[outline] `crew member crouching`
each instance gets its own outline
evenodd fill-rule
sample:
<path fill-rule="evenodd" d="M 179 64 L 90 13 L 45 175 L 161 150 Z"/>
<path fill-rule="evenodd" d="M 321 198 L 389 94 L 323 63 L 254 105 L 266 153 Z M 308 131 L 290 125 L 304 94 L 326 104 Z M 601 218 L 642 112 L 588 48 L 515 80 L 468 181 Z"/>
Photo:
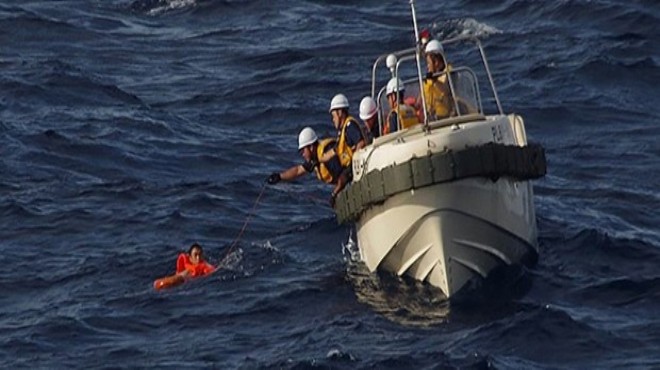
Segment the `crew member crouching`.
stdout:
<path fill-rule="evenodd" d="M 348 181 L 351 174 L 350 167 L 346 168 L 342 167 L 338 157 L 335 155 L 324 163 L 319 162 L 319 158 L 333 149 L 336 144 L 336 139 L 330 138 L 319 140 L 317 135 L 313 129 L 309 127 L 305 127 L 300 133 L 298 139 L 298 145 L 299 151 L 305 162 L 301 164 L 294 166 L 282 172 L 273 172 L 267 179 L 267 183 L 272 185 L 282 181 L 291 181 L 307 173 L 314 171 L 318 179 L 326 183 L 334 185 L 330 202 L 332 207 L 337 194 L 341 191 Z"/>

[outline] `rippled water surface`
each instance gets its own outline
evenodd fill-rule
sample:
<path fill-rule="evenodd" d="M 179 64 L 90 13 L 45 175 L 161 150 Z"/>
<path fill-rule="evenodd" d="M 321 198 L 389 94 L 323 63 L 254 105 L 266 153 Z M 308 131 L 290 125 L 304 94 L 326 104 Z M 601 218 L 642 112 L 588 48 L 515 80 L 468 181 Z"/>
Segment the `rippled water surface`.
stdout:
<path fill-rule="evenodd" d="M 660 201 L 660 6 L 657 1 L 580 0 L 568 1 L 416 1 L 420 23 L 447 37 L 463 34 L 481 35 L 505 110 L 523 115 L 530 139 L 545 145 L 550 173 L 534 184 L 541 245 L 539 263 L 502 294 L 471 304 L 451 306 L 433 289 L 385 274 L 373 275 L 342 252 L 351 230 L 337 225 L 327 203 L 329 189 L 311 178 L 266 189 L 244 234 L 230 250 L 270 172 L 298 163 L 296 140 L 299 129 L 309 124 L 324 135 L 333 132 L 327 108 L 332 95 L 343 91 L 355 107 L 370 88 L 371 63 L 380 54 L 413 46 L 409 1 L 342 1 L 174 0 L 8 1 L 0 2 L 0 212 L 0 359 L 6 368 L 376 368 L 660 368 L 660 234 L 658 230 Z M 227 255 L 225 268 L 215 275 L 166 292 L 152 291 L 153 279 L 172 273 L 177 254 L 193 241 L 203 244 L 212 263 Z"/>

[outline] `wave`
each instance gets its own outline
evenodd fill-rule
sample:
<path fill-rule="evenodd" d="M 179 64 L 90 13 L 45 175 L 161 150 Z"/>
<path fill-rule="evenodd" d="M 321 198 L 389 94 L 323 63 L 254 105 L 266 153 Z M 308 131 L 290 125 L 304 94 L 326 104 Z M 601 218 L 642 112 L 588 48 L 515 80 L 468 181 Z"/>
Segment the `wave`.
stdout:
<path fill-rule="evenodd" d="M 617 336 L 608 331 L 598 329 L 573 317 L 559 308 L 551 306 L 532 307 L 517 313 L 515 319 L 499 321 L 483 325 L 470 335 L 453 343 L 455 348 L 468 347 L 476 347 L 488 352 L 498 352 L 510 350 L 515 347 L 515 356 L 536 362 L 547 364 L 549 360 L 547 352 L 538 349 L 547 348 L 553 348 L 552 363 L 559 365 L 563 363 L 570 363 L 574 365 L 608 350 L 612 344 L 621 342 Z"/>
<path fill-rule="evenodd" d="M 236 61 L 245 65 L 247 64 L 257 70 L 263 70 L 264 76 L 262 77 L 271 76 L 272 69 L 280 69 L 287 70 L 294 67 L 296 64 L 310 61 L 314 56 L 308 51 L 289 48 L 285 48 L 285 49 L 273 50 L 263 53 L 259 53 L 247 55 Z M 254 80 L 260 80 L 259 76 L 255 76 Z"/>
<path fill-rule="evenodd" d="M 39 210 L 14 200 L 3 201 L 0 205 L 0 215 L 8 219 L 20 219 L 27 220 L 37 218 L 43 215 L 42 211 Z"/>
<path fill-rule="evenodd" d="M 152 16 L 160 15 L 174 11 L 184 11 L 193 9 L 198 5 L 196 0 L 136 0 L 130 4 L 130 9 L 135 12 L 143 13 Z"/>
<path fill-rule="evenodd" d="M 9 9 L 9 16 L 4 17 L 0 16 L 0 34 L 9 35 L 15 35 L 9 42 L 28 41 L 31 43 L 40 42 L 52 42 L 55 37 L 65 40 L 86 41 L 96 38 L 99 35 L 94 31 L 90 30 L 83 26 L 58 19 L 17 7 Z"/>
<path fill-rule="evenodd" d="M 459 18 L 461 19 L 437 20 L 433 21 L 429 27 L 434 38 L 442 40 L 462 36 L 474 36 L 482 39 L 492 35 L 502 34 L 501 30 L 493 26 L 480 22 L 473 18 Z"/>
<path fill-rule="evenodd" d="M 660 263 L 660 250 L 658 246 L 644 240 L 615 237 L 606 232 L 595 229 L 580 230 L 577 234 L 566 236 L 556 235 L 557 230 L 549 230 L 544 232 L 540 241 L 541 249 L 538 272 L 548 281 L 559 286 L 562 291 L 576 291 L 578 299 L 582 294 L 586 297 L 597 296 L 602 292 L 596 287 L 605 284 L 605 288 L 615 287 L 613 291 L 613 300 L 617 300 L 623 304 L 627 298 L 635 296 L 635 290 L 628 295 L 615 293 L 617 284 L 636 284 L 630 282 L 640 282 L 642 291 L 647 281 L 655 281 L 658 277 L 657 269 L 653 268 Z M 615 283 L 608 285 L 613 280 L 622 279 L 623 283 Z M 587 290 L 582 293 L 583 288 Z"/>
<path fill-rule="evenodd" d="M 298 130 L 309 123 L 319 133 L 335 135 L 326 107 L 335 92 L 343 91 L 355 102 L 368 90 L 371 62 L 379 53 L 412 45 L 407 3 L 368 1 L 357 5 L 335 0 L 276 1 L 242 0 L 112 0 L 107 2 L 71 0 L 63 7 L 43 1 L 16 6 L 0 5 L 0 36 L 5 54 L 0 58 L 0 137 L 6 160 L 1 163 L 4 225 L 2 255 L 10 268 L 0 274 L 1 326 L 10 331 L 0 344 L 10 367 L 98 367 L 111 362 L 130 366 L 250 368 L 470 368 L 625 367 L 625 360 L 642 368 L 655 366 L 652 348 L 659 328 L 653 322 L 657 308 L 660 256 L 654 207 L 658 199 L 654 166 L 658 152 L 653 83 L 660 61 L 654 54 L 657 2 L 583 1 L 462 0 L 429 5 L 447 18 L 436 23 L 440 35 L 474 34 L 488 37 L 487 53 L 500 62 L 491 64 L 503 103 L 523 107 L 529 135 L 546 143 L 555 171 L 535 185 L 541 248 L 538 266 L 529 271 L 532 287 L 523 294 L 473 305 L 449 306 L 436 290 L 386 273 L 369 273 L 364 266 L 346 266 L 339 251 L 348 227 L 338 226 L 327 204 L 330 188 L 309 176 L 299 182 L 267 188 L 243 236 L 233 245 L 269 173 L 300 161 L 295 145 Z M 153 292 L 153 279 L 173 273 L 177 254 L 195 240 L 202 244 L 211 262 L 226 264 L 217 274 L 165 292 Z M 629 100 L 639 101 L 647 111 L 629 109 Z M 186 339 L 192 351 L 181 347 L 173 337 Z M 626 349 L 639 343 L 638 354 Z M 421 19 L 432 20 L 419 7 Z M 79 336 L 63 338 L 62 330 Z"/>
<path fill-rule="evenodd" d="M 604 55 L 595 56 L 583 62 L 575 69 L 575 73 L 578 77 L 582 76 L 587 78 L 591 86 L 601 86 L 608 85 L 615 81 L 626 85 L 637 84 L 645 81 L 654 75 L 659 75 L 658 70 L 660 66 L 656 60 L 648 56 L 629 56 L 621 58 L 617 58 L 609 56 L 613 51 L 605 51 Z"/>
<path fill-rule="evenodd" d="M 84 105 L 91 106 L 125 104 L 143 106 L 142 101 L 135 95 L 127 92 L 113 84 L 104 82 L 101 78 L 88 73 L 81 69 L 59 59 L 48 59 L 44 61 L 32 62 L 21 67 L 21 72 L 8 74 L 0 83 L 0 88 L 11 93 L 7 104 L 20 105 L 30 102 L 37 105 L 61 106 Z"/>
<path fill-rule="evenodd" d="M 657 23 L 659 14 L 653 10 L 658 9 L 652 6 L 646 6 L 615 0 L 591 1 L 571 1 L 565 0 L 549 2 L 540 2 L 532 0 L 508 0 L 490 8 L 486 7 L 485 10 L 499 17 L 510 20 L 515 19 L 525 20 L 521 24 L 530 24 L 529 20 L 542 20 L 546 22 L 534 22 L 538 24 L 547 24 L 557 22 L 569 25 L 578 24 L 582 26 L 586 24 L 595 24 L 608 25 L 608 30 L 625 30 L 636 29 L 653 30 L 652 26 Z M 482 0 L 468 0 L 464 2 L 471 6 L 484 8 L 484 5 L 492 5 Z"/>
<path fill-rule="evenodd" d="M 642 240 L 619 238 L 611 236 L 607 232 L 595 229 L 589 229 L 581 231 L 565 240 L 567 249 L 576 254 L 583 255 L 592 255 L 598 258 L 613 259 L 622 262 L 628 261 L 634 263 L 645 261 L 647 262 L 654 261 L 660 262 L 660 250 L 654 245 Z M 640 273 L 640 269 L 632 269 L 632 272 L 636 270 Z"/>
<path fill-rule="evenodd" d="M 571 292 L 571 296 L 585 302 L 591 302 L 592 307 L 595 304 L 604 306 L 627 307 L 637 306 L 645 303 L 651 306 L 660 295 L 660 276 L 646 279 L 634 279 L 625 277 L 605 279 L 595 283 L 580 287 L 575 291 Z"/>
<path fill-rule="evenodd" d="M 95 183 L 104 178 L 120 178 L 131 177 L 136 174 L 144 174 L 143 165 L 144 158 L 126 155 L 120 144 L 115 143 L 81 139 L 67 135 L 53 129 L 49 129 L 40 133 L 27 135 L 21 138 L 27 149 L 17 153 L 17 160 L 31 164 L 25 168 L 33 174 L 41 174 L 50 179 L 69 180 L 75 179 L 83 183 Z"/>
<path fill-rule="evenodd" d="M 72 103 L 71 98 L 81 103 L 96 104 L 102 103 L 111 104 L 122 103 L 134 105 L 143 105 L 142 101 L 135 95 L 127 92 L 115 85 L 102 82 L 99 78 L 88 74 L 81 70 L 59 60 L 43 62 L 38 68 L 43 68 L 47 71 L 44 77 L 45 83 L 42 85 L 52 98 L 58 97 L 56 101 L 68 104 Z M 100 99 L 100 97 L 105 97 L 105 99 Z"/>
<path fill-rule="evenodd" d="M 81 198 L 106 197 L 125 199 L 138 199 L 139 195 L 145 192 L 146 190 L 144 183 L 132 178 L 126 178 L 119 180 L 111 180 L 107 182 L 98 183 L 81 189 L 77 191 L 76 196 Z"/>
<path fill-rule="evenodd" d="M 54 129 L 48 129 L 40 133 L 27 136 L 26 139 L 31 145 L 37 148 L 37 152 L 29 153 L 25 155 L 30 155 L 41 156 L 44 160 L 51 156 L 51 164 L 58 163 L 52 156 L 67 162 L 88 163 L 91 168 L 93 164 L 99 165 L 104 163 L 112 165 L 117 159 L 122 158 L 123 153 L 120 147 L 115 143 L 104 143 L 91 140 L 81 140 L 72 135 L 67 135 Z"/>
<path fill-rule="evenodd" d="M 252 6 L 261 2 L 254 0 L 133 0 L 128 7 L 131 11 L 151 16 L 159 16 L 173 14 L 188 13 L 198 16 L 210 16 L 225 15 L 227 11 L 234 9 L 238 10 L 243 14 L 247 13 Z"/>

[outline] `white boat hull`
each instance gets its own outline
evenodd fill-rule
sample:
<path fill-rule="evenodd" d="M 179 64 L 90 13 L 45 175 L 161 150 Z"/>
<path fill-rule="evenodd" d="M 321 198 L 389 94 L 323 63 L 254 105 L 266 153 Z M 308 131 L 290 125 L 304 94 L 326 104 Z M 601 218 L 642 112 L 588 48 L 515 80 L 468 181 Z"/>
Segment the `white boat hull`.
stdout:
<path fill-rule="evenodd" d="M 491 271 L 501 265 L 513 265 L 535 260 L 537 252 L 537 235 L 530 182 L 515 182 L 503 178 L 494 183 L 490 180 L 477 178 L 445 184 L 440 184 L 396 195 L 390 198 L 384 204 L 368 209 L 356 224 L 359 246 L 362 260 L 371 271 L 381 269 L 392 272 L 400 276 L 406 275 L 438 287 L 449 297 L 459 291 L 471 280 L 477 278 L 486 278 Z"/>
<path fill-rule="evenodd" d="M 362 260 L 371 271 L 380 269 L 426 282 L 441 289 L 447 297 L 451 297 L 473 280 L 485 278 L 495 269 L 502 266 L 511 266 L 536 261 L 538 250 L 532 183 L 501 176 L 497 181 L 484 177 L 472 177 L 450 182 L 440 183 L 391 195 L 383 203 L 372 205 L 363 211 L 356 221 L 358 244 Z M 495 141 L 509 145 L 526 145 L 523 121 L 514 116 L 499 116 L 463 124 L 443 127 L 427 133 L 402 133 L 401 137 L 376 144 L 373 148 L 357 153 L 354 159 L 354 170 L 357 179 L 374 169 L 380 169 L 432 151 L 454 150 Z"/>

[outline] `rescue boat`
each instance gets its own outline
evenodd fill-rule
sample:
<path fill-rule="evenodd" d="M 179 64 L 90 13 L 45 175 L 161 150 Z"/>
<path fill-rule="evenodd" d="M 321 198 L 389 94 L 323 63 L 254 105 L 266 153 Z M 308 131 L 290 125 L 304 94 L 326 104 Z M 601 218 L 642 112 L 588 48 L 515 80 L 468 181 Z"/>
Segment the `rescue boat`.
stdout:
<path fill-rule="evenodd" d="M 337 195 L 335 210 L 339 223 L 355 223 L 360 258 L 370 271 L 382 270 L 408 277 L 436 286 L 449 298 L 480 283 L 499 270 L 533 265 L 538 259 L 537 231 L 532 180 L 546 175 L 545 151 L 540 145 L 528 143 L 523 117 L 503 111 L 481 41 L 478 37 L 466 35 L 440 41 L 445 50 L 456 50 L 444 56 L 453 65 L 443 72 L 453 99 L 453 115 L 440 119 L 435 118 L 424 108 L 422 123 L 375 139 L 371 144 L 353 154 L 353 182 Z M 417 26 L 414 3 L 410 1 L 417 47 L 378 56 L 373 66 L 371 95 L 380 105 L 379 120 L 382 126 L 386 115 L 383 98 L 385 81 L 397 77 L 406 85 L 404 100 L 417 100 L 424 103 L 422 65 L 422 47 Z M 388 75 L 382 79 L 382 70 Z M 381 69 L 386 60 L 386 69 Z"/>

